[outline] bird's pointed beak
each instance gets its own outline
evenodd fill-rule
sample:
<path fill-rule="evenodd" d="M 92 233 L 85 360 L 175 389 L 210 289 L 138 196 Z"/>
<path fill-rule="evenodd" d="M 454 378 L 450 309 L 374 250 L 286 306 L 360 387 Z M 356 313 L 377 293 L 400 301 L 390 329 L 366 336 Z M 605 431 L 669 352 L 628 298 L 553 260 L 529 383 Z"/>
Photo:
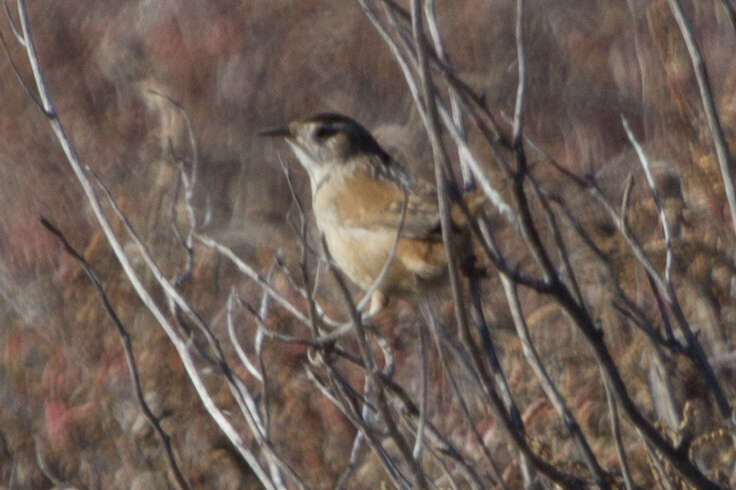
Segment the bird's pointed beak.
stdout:
<path fill-rule="evenodd" d="M 280 127 L 276 128 L 271 128 L 260 131 L 258 133 L 259 136 L 267 137 L 286 138 L 290 137 L 292 134 L 288 127 Z"/>

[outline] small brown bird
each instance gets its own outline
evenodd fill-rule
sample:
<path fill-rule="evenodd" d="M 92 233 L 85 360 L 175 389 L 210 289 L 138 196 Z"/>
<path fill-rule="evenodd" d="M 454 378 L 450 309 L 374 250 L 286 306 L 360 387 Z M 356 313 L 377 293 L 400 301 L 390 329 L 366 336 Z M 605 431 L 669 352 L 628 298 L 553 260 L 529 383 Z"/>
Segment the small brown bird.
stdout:
<path fill-rule="evenodd" d="M 368 315 L 373 315 L 382 309 L 392 295 L 415 296 L 442 282 L 447 273 L 447 258 L 443 246 L 436 190 L 428 183 L 413 178 L 383 150 L 370 133 L 354 120 L 344 115 L 327 113 L 293 121 L 287 127 L 263 131 L 262 136 L 284 137 L 310 178 L 314 214 L 318 228 L 323 233 L 330 254 L 345 274 L 364 291 L 374 288 Z M 466 220 L 458 206 L 454 206 L 451 215 L 454 227 L 465 236 L 461 242 L 468 243 Z M 465 198 L 471 213 L 479 209 L 486 198 L 477 192 Z M 394 256 L 378 285 L 374 286 L 391 254 L 400 224 L 401 231 Z"/>

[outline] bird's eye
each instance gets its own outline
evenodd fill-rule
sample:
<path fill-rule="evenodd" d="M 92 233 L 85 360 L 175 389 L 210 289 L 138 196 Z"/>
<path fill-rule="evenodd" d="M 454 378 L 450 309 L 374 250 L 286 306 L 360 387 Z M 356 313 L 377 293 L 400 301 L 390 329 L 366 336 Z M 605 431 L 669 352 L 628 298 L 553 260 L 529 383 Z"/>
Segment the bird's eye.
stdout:
<path fill-rule="evenodd" d="M 328 138 L 337 132 L 335 128 L 328 126 L 321 126 L 317 128 L 314 134 L 314 137 L 319 140 L 324 140 Z"/>

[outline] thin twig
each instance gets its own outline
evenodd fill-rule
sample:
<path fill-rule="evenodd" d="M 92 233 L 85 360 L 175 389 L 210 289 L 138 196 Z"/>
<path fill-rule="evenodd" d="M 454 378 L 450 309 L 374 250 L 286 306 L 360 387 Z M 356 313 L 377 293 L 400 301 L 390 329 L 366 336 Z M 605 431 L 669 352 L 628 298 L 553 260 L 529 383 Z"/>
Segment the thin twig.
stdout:
<path fill-rule="evenodd" d="M 331 390 L 323 380 L 308 366 L 306 366 L 307 377 L 318 389 L 323 395 L 334 404 L 358 430 L 362 434 L 377 456 L 384 468 L 396 487 L 402 490 L 408 490 L 412 488 L 411 482 L 405 477 L 395 463 L 394 459 L 388 455 L 386 451 L 380 443 L 376 433 L 359 414 L 350 403 L 347 403 L 339 397 L 339 390 Z M 334 377 L 330 375 L 330 381 L 335 381 Z"/>
<path fill-rule="evenodd" d="M 330 345 L 333 352 L 358 365 L 360 365 L 359 359 L 355 356 L 344 351 L 333 345 L 335 340 L 340 337 L 332 338 L 328 335 L 315 339 L 298 337 L 282 334 L 273 330 L 268 328 L 259 314 L 257 310 L 240 298 L 238 298 L 239 305 L 251 314 L 257 322 L 260 329 L 264 336 L 270 339 L 285 343 L 298 344 L 311 347 L 316 349 L 320 349 Z M 350 331 L 353 326 L 349 325 L 345 332 L 339 332 L 343 335 Z"/>
<path fill-rule="evenodd" d="M 429 449 L 431 454 L 441 467 L 444 473 L 443 477 L 437 479 L 433 482 L 433 486 L 437 488 L 448 488 L 445 482 L 449 480 L 450 488 L 453 490 L 459 490 L 459 487 L 447 463 L 438 453 L 435 449 L 430 447 Z M 474 486 L 473 488 L 479 488 Z"/>
<path fill-rule="evenodd" d="M 235 299 L 237 295 L 234 290 L 231 290 L 227 303 L 226 319 L 227 329 L 231 345 L 233 346 L 236 354 L 241 363 L 252 376 L 261 383 L 263 383 L 263 378 L 259 371 L 246 355 L 237 337 L 234 326 L 234 319 L 233 321 Z"/>
<path fill-rule="evenodd" d="M 241 362 L 252 375 L 261 382 L 263 386 L 261 392 L 262 396 L 263 416 L 259 412 L 254 397 L 252 397 L 246 387 L 242 384 L 241 389 L 244 393 L 243 397 L 248 410 L 246 416 L 252 418 L 254 424 L 258 432 L 255 438 L 262 438 L 268 440 L 270 436 L 269 425 L 270 420 L 268 394 L 269 388 L 267 382 L 266 372 L 262 362 L 260 365 L 260 371 L 252 364 L 242 349 L 234 331 L 233 312 L 237 295 L 232 289 L 227 302 L 227 323 L 228 333 L 237 355 Z M 270 470 L 276 486 L 283 487 L 284 485 L 281 473 L 278 468 L 278 461 L 274 454 L 266 454 L 269 464 Z M 264 316 L 262 313 L 259 318 Z M 258 331 L 260 334 L 260 327 Z"/>
<path fill-rule="evenodd" d="M 273 485 L 277 488 L 284 488 L 279 468 L 283 469 L 297 486 L 302 489 L 308 488 L 302 479 L 290 465 L 277 454 L 272 443 L 267 437 L 254 400 L 247 388 L 235 374 L 229 366 L 219 340 L 199 314 L 193 309 L 169 280 L 164 275 L 128 219 L 120 209 L 107 186 L 94 173 L 91 169 L 87 168 L 96 180 L 112 209 L 121 221 L 154 278 L 164 291 L 172 312 L 182 311 L 195 323 L 197 327 L 205 336 L 216 356 L 212 364 L 224 377 L 244 417 L 258 440 L 270 467 Z"/>
<path fill-rule="evenodd" d="M 651 469 L 654 473 L 655 479 L 664 490 L 677 490 L 674 483 L 670 479 L 657 453 L 645 436 L 638 431 L 640 437 L 641 437 L 647 451 L 650 462 Z"/>
<path fill-rule="evenodd" d="M 699 340 L 691 328 L 683 311 L 671 280 L 669 283 L 664 280 L 647 257 L 644 249 L 629 229 L 626 218 L 626 210 L 628 202 L 629 184 L 624 195 L 621 214 L 619 215 L 594 182 L 587 189 L 602 205 L 613 221 L 615 225 L 625 239 L 634 256 L 657 286 L 671 309 L 679 327 L 685 338 L 686 344 L 685 352 L 688 356 L 702 371 L 706 379 L 706 384 L 714 395 L 720 410 L 724 418 L 730 417 L 731 411 L 730 403 L 720 383 L 711 366 Z M 663 443 L 673 449 L 670 444 L 662 439 Z M 655 444 L 659 450 L 663 450 L 659 445 Z M 688 466 L 688 470 L 697 468 Z M 692 475 L 697 478 L 696 473 Z M 681 464 L 676 466 L 681 468 Z"/>
<path fill-rule="evenodd" d="M 659 290 L 656 286 L 655 280 L 648 273 L 646 276 L 658 308 L 664 329 L 666 340 L 671 343 L 679 343 L 674 335 L 669 313 L 668 312 L 665 303 Z"/>
<path fill-rule="evenodd" d="M 635 149 L 639 158 L 652 194 L 655 204 L 658 209 L 666 244 L 666 258 L 664 279 L 665 285 L 663 292 L 667 301 L 672 307 L 679 326 L 683 332 L 687 341 L 691 359 L 702 369 L 708 381 L 709 387 L 713 390 L 722 412 L 725 417 L 729 417 L 731 411 L 730 406 L 710 365 L 698 339 L 692 332 L 681 308 L 672 279 L 671 272 L 673 257 L 671 232 L 665 211 L 655 182 L 652 175 L 647 157 L 632 132 L 626 119 L 622 116 L 622 122 L 627 135 Z M 666 327 L 668 325 L 668 319 L 665 310 L 661 308 Z M 649 273 L 650 282 L 654 280 Z"/>
<path fill-rule="evenodd" d="M 449 57 L 444 48 L 436 15 L 435 0 L 426 0 L 424 11 L 430 35 L 432 39 L 436 54 L 442 64 L 451 70 L 453 69 Z M 448 89 L 453 125 L 457 132 L 460 140 L 467 143 L 467 136 L 464 121 L 464 115 L 462 110 L 460 96 L 457 89 L 453 86 L 449 84 Z M 458 155 L 461 167 L 462 181 L 464 189 L 471 189 L 474 185 L 473 174 L 470 169 L 469 165 L 469 161 L 472 157 L 469 153 L 467 145 L 458 145 Z"/>
<path fill-rule="evenodd" d="M 489 200 L 512 225 L 517 228 L 515 214 L 495 185 L 488 177 L 478 159 L 468 144 L 467 139 L 456 124 L 454 116 L 449 113 L 441 100 L 436 99 L 437 108 L 442 121 L 457 147 L 460 155 L 464 158 L 465 165 L 470 169 L 473 178 L 477 181 Z M 426 126 L 428 119 L 422 102 L 424 98 L 419 91 L 415 73 L 420 71 L 419 62 L 410 43 L 401 32 L 399 37 L 403 50 L 403 54 L 398 46 L 380 23 L 374 13 L 366 6 L 366 12 L 390 48 L 397 60 L 411 93 L 415 100 L 417 109 Z M 390 0 L 383 0 L 387 15 L 393 26 L 398 30 L 400 26 L 392 13 L 397 12 L 395 5 Z M 491 148 L 494 158 L 504 170 L 508 168 L 503 157 L 493 144 Z M 457 89 L 456 85 L 451 85 L 451 89 Z M 365 0 L 358 0 L 363 6 Z"/>
<path fill-rule="evenodd" d="M 347 466 L 338 480 L 337 484 L 335 486 L 335 490 L 341 490 L 345 488 L 356 469 L 365 444 L 365 437 L 362 431 L 356 431 L 351 450 L 350 458 Z"/>
<path fill-rule="evenodd" d="M 262 379 L 263 391 L 263 397 L 261 405 L 263 408 L 263 417 L 266 437 L 270 438 L 270 425 L 271 420 L 270 409 L 270 396 L 271 390 L 269 384 L 269 379 L 263 356 L 264 346 L 266 337 L 259 323 L 259 328 L 257 328 L 255 337 L 253 341 L 255 352 L 258 360 L 259 368 Z M 264 321 L 260 323 L 265 323 L 268 317 L 268 311 L 270 303 L 270 297 L 267 292 L 263 292 L 259 316 Z"/>
<path fill-rule="evenodd" d="M 618 412 L 615 398 L 614 398 L 611 387 L 606 378 L 606 374 L 601 371 L 601 375 L 605 389 L 611 425 L 612 434 L 616 445 L 616 449 L 625 484 L 626 490 L 634 490 L 634 484 L 630 472 L 626 455 L 621 436 Z"/>
<path fill-rule="evenodd" d="M 432 334 L 438 354 L 441 366 L 444 371 L 447 378 L 450 382 L 456 397 L 460 404 L 461 410 L 466 422 L 491 469 L 492 474 L 502 489 L 508 490 L 505 482 L 502 477 L 499 469 L 481 435 L 478 430 L 477 425 L 472 417 L 463 393 L 461 391 L 456 378 L 450 370 L 448 362 L 443 353 L 441 335 L 441 328 L 431 305 L 427 300 L 420 304 L 426 325 L 430 330 Z"/>
<path fill-rule="evenodd" d="M 384 386 L 378 375 L 379 370 L 371 351 L 366 332 L 359 314 L 341 272 L 333 264 L 323 236 L 323 250 L 327 256 L 331 272 L 340 291 L 346 307 L 351 318 L 361 354 L 366 364 L 367 375 L 371 378 L 376 391 L 378 409 L 391 437 L 405 460 L 410 465 L 415 484 L 421 488 L 427 488 L 426 476 L 419 462 L 414 459 L 410 448 L 406 440 L 400 433 L 390 409 L 387 401 Z"/>
<path fill-rule="evenodd" d="M 71 487 L 57 476 L 54 473 L 47 462 L 42 450 L 42 445 L 40 437 L 36 436 L 34 439 L 34 448 L 37 465 L 42 474 L 58 488 L 67 489 Z"/>
<path fill-rule="evenodd" d="M 715 489 L 717 487 L 697 466 L 661 435 L 658 431 L 646 418 L 630 397 L 619 370 L 602 338 L 602 333 L 585 308 L 576 300 L 571 292 L 562 281 L 556 271 L 534 221 L 529 202 L 524 189 L 524 180 L 527 168 L 523 145 L 515 147 L 518 171 L 514 179 L 514 192 L 518 205 L 524 238 L 550 284 L 548 294 L 555 298 L 583 334 L 591 347 L 597 361 L 605 371 L 620 402 L 625 413 L 629 416 L 636 427 L 644 433 L 648 440 L 669 459 L 690 482 L 701 488 Z M 637 250 L 632 248 L 638 259 L 650 267 L 646 268 L 656 276 L 656 272 L 644 255 L 642 250 L 639 246 Z M 625 228 L 625 224 L 608 203 L 603 200 L 620 228 Z M 717 383 L 712 388 L 719 399 L 720 389 Z M 629 243 L 638 244 L 629 236 Z M 591 186 L 601 196 L 600 190 Z"/>
<path fill-rule="evenodd" d="M 622 115 L 622 124 L 628 138 L 635 150 L 644 172 L 654 201 L 659 213 L 659 217 L 663 230 L 666 246 L 666 258 L 664 278 L 667 284 L 671 284 L 671 273 L 673 257 L 672 244 L 672 238 L 668 221 L 662 201 L 651 171 L 650 165 L 646 155 L 633 133 L 626 118 Z"/>
<path fill-rule="evenodd" d="M 420 379 L 420 395 L 419 420 L 417 425 L 415 445 L 413 451 L 413 458 L 421 465 L 424 443 L 425 427 L 427 418 L 427 414 L 429 391 L 429 358 L 429 353 L 427 347 L 426 334 L 426 330 L 420 327 L 419 332 L 420 341 L 419 346 L 419 354 L 421 362 Z"/>
<path fill-rule="evenodd" d="M 731 0 L 721 0 L 722 5 L 723 5 L 727 12 L 734 31 L 736 31 L 736 8 Z"/>
<path fill-rule="evenodd" d="M 11 67 L 19 83 L 28 97 L 31 99 L 46 116 L 52 116 L 53 114 L 46 113 L 46 110 L 41 102 L 25 81 L 18 68 L 13 57 L 12 56 L 6 43 L 4 35 L 0 31 L 0 43 L 11 65 Z M 7 2 L 6 7 L 7 9 Z"/>
<path fill-rule="evenodd" d="M 630 398 L 619 372 L 610 356 L 593 321 L 581 305 L 578 305 L 560 283 L 553 288 L 560 303 L 575 321 L 590 343 L 599 362 L 604 367 L 615 394 L 622 406 L 625 414 L 629 417 L 640 432 L 684 475 L 692 482 L 696 482 L 699 488 L 717 488 L 688 458 L 661 435 L 646 419 Z M 593 182 L 586 182 L 571 176 L 570 180 L 593 195 L 602 205 L 626 239 L 635 256 L 660 287 L 665 283 L 645 256 L 642 248 L 629 233 L 624 221 Z M 614 278 L 609 259 L 594 244 L 568 209 L 563 205 L 564 214 L 584 241 L 601 259 L 606 266 L 610 277 Z M 688 348 L 666 340 L 648 325 L 652 323 L 645 319 L 644 322 L 634 321 L 652 340 L 672 350 L 686 353 Z M 641 317 L 645 318 L 633 301 L 629 299 L 618 282 L 613 280 L 618 295 L 632 311 L 636 310 Z M 719 387 L 716 379 L 715 385 L 710 385 L 718 399 Z M 619 309 L 622 313 L 627 314 L 627 309 Z M 677 321 L 684 321 L 684 314 Z M 697 360 L 694 352 L 691 358 Z M 708 375 L 708 370 L 703 371 Z M 702 367 L 699 360 L 698 365 Z"/>
<path fill-rule="evenodd" d="M 211 397 L 188 350 L 188 343 L 179 337 L 175 329 L 158 306 L 149 292 L 145 287 L 118 239 L 113 232 L 111 224 L 102 210 L 101 204 L 94 188 L 80 162 L 76 151 L 68 137 L 59 117 L 56 112 L 45 83 L 33 40 L 24 0 L 18 0 L 19 19 L 26 44 L 26 51 L 36 83 L 40 100 L 51 127 L 66 157 L 92 208 L 93 213 L 131 284 L 142 301 L 164 330 L 175 348 L 190 379 L 205 407 L 219 427 L 249 465 L 256 476 L 267 489 L 275 489 L 272 481 L 264 471 L 256 458 L 227 418 Z"/>
<path fill-rule="evenodd" d="M 496 389 L 499 393 L 516 430 L 521 434 L 526 434 L 520 410 L 514 399 L 507 379 L 496 351 L 485 316 L 483 309 L 481 286 L 477 271 L 473 269 L 469 274 L 469 284 L 476 326 L 481 338 L 481 343 L 491 369 Z M 531 480 L 528 458 L 522 453 L 520 457 L 521 469 L 527 480 Z M 478 369 L 484 369 L 480 365 Z"/>
<path fill-rule="evenodd" d="M 690 24 L 683 11 L 679 0 L 667 0 L 682 35 L 690 56 L 700 93 L 702 103 L 712 138 L 724 185 L 732 221 L 733 230 L 736 234 L 736 189 L 733 176 L 732 161 L 718 114 L 712 91 L 706 64 L 692 30 Z M 733 11 L 732 7 L 729 12 Z"/>
<path fill-rule="evenodd" d="M 243 415 L 253 431 L 254 435 L 261 440 L 265 456 L 270 463 L 274 484 L 278 488 L 283 487 L 280 474 L 273 462 L 277 462 L 300 488 L 306 488 L 301 478 L 290 466 L 287 462 L 277 456 L 272 444 L 266 437 L 265 430 L 254 401 L 247 388 L 234 373 L 227 362 L 219 340 L 197 312 L 191 307 L 172 284 L 164 276 L 158 265 L 151 256 L 146 245 L 142 242 L 129 220 L 121 211 L 107 186 L 88 168 L 88 172 L 92 173 L 103 192 L 114 212 L 123 223 L 126 230 L 133 241 L 152 275 L 164 291 L 173 314 L 177 314 L 179 310 L 185 313 L 205 336 L 216 357 L 211 364 L 224 376 L 233 395 L 240 408 Z"/>
<path fill-rule="evenodd" d="M 526 77 L 526 58 L 524 45 L 523 26 L 523 22 L 524 0 L 516 0 L 516 14 L 515 35 L 517 56 L 518 79 L 513 124 L 512 146 L 516 147 L 522 143 L 525 99 Z"/>
<path fill-rule="evenodd" d="M 382 284 L 395 258 L 403 229 L 407 212 L 408 204 L 408 193 L 406 189 L 402 189 L 404 195 L 402 203 L 400 219 L 396 230 L 395 235 L 389 254 L 384 263 L 378 275 L 372 285 L 364 292 L 364 296 L 357 305 L 358 310 L 362 311 L 372 296 L 379 288 Z"/>
<path fill-rule="evenodd" d="M 194 238 L 204 245 L 215 250 L 233 263 L 239 271 L 247 276 L 257 284 L 265 291 L 267 291 L 272 298 L 289 313 L 306 326 L 310 326 L 312 322 L 288 300 L 276 290 L 273 287 L 265 278 L 249 265 L 241 259 L 229 248 L 221 244 L 208 236 L 196 233 Z M 328 319 L 322 318 L 329 325 L 335 328 L 345 326 L 341 323 L 331 321 Z"/>
<path fill-rule="evenodd" d="M 187 112 L 179 103 L 170 97 L 161 94 L 153 90 L 148 90 L 152 94 L 161 97 L 179 111 L 186 122 L 192 154 L 191 169 L 187 175 L 182 159 L 175 158 L 173 147 L 170 151 L 179 170 L 180 176 L 180 181 L 184 188 L 184 205 L 186 210 L 188 223 L 188 230 L 185 238 L 182 237 L 176 222 L 176 214 L 172 212 L 172 225 L 186 252 L 186 261 L 183 271 L 179 272 L 173 280 L 174 286 L 180 286 L 191 277 L 194 264 L 194 259 L 193 234 L 199 225 L 194 207 L 194 191 L 197 185 L 199 152 L 192 124 Z M 176 207 L 176 198 L 172 203 L 172 208 Z"/>
<path fill-rule="evenodd" d="M 570 285 L 579 303 L 585 308 L 585 299 L 578 281 L 568 253 L 568 248 L 562 235 L 562 232 L 555 215 L 550 204 L 550 196 L 542 189 L 538 180 L 533 175 L 529 175 L 529 179 L 544 211 L 556 245 L 565 273 L 569 279 Z"/>
<path fill-rule="evenodd" d="M 398 35 L 403 52 L 379 20 L 376 13 L 366 4 L 365 0 L 357 0 L 364 12 L 374 25 L 394 55 L 403 74 L 408 87 L 415 101 L 415 106 L 427 128 L 428 121 L 423 101 L 424 97 L 419 90 L 416 72 L 420 71 L 418 60 L 406 33 L 402 31 Z M 438 111 L 443 123 L 448 130 L 476 181 L 492 203 L 499 211 L 514 227 L 518 228 L 515 214 L 495 186 L 486 175 L 481 165 L 457 126 L 453 118 L 445 108 L 441 100 L 436 100 Z M 397 31 L 402 29 L 393 13 L 397 13 L 405 20 L 410 20 L 409 15 L 405 11 L 390 0 L 383 0 L 383 4 L 390 23 Z M 504 169 L 508 168 L 503 158 L 493 144 L 491 148 L 495 159 Z M 498 138 L 489 138 L 489 141 L 496 141 Z M 456 89 L 456 85 L 451 84 L 451 88 Z"/>
<path fill-rule="evenodd" d="M 3 0 L 4 7 L 8 22 L 15 37 L 18 42 L 21 46 L 25 47 L 25 41 L 24 37 L 20 34 L 19 30 L 16 25 L 16 23 L 12 16 L 8 3 L 8 0 Z"/>
<path fill-rule="evenodd" d="M 447 154 L 441 139 L 439 122 L 437 98 L 429 67 L 429 61 L 423 29 L 423 23 L 420 5 L 420 0 L 411 0 L 411 22 L 416 62 L 422 89 L 422 96 L 426 115 L 424 119 L 425 129 L 428 135 L 432 149 L 443 243 L 448 261 L 447 265 L 457 325 L 463 342 L 472 344 L 473 340 L 468 325 L 468 318 L 459 280 L 457 251 L 458 249 L 451 231 L 452 227 L 450 218 L 449 195 L 451 187 L 454 183 L 454 176 L 449 166 Z M 524 475 L 528 482 L 535 478 L 526 462 L 527 455 L 522 453 L 522 465 L 525 470 Z M 422 106 L 422 100 L 415 95 L 416 106 Z M 487 386 L 486 392 L 495 392 L 492 386 Z M 474 359 L 479 362 L 479 355 Z"/>
<path fill-rule="evenodd" d="M 136 359 L 133 351 L 131 339 L 127 329 L 117 314 L 110 301 L 95 270 L 70 244 L 62 232 L 42 216 L 41 221 L 42 225 L 58 238 L 67 253 L 78 261 L 98 294 L 105 310 L 115 326 L 123 346 L 134 392 L 139 405 L 144 416 L 157 434 L 163 445 L 168 465 L 174 476 L 178 487 L 182 490 L 190 488 L 175 459 L 170 437 L 161 426 L 159 420 L 153 413 L 145 399 L 142 388 Z"/>
<path fill-rule="evenodd" d="M 511 146 L 508 140 L 500 130 L 493 116 L 485 106 L 484 99 L 473 91 L 468 85 L 458 78 L 454 70 L 442 63 L 439 56 L 427 45 L 427 54 L 434 67 L 438 70 L 448 84 L 457 91 L 460 96 L 460 101 L 473 120 L 489 143 L 494 147 L 498 145 L 509 150 Z M 397 28 L 402 27 L 408 32 L 412 32 L 411 21 L 411 14 L 394 0 L 381 0 L 384 6 L 397 15 L 403 26 L 396 24 Z M 362 5 L 365 0 L 358 0 Z"/>
<path fill-rule="evenodd" d="M 532 342 L 527 323 L 524 316 L 516 287 L 507 279 L 502 276 L 500 278 L 506 297 L 515 327 L 520 340 L 525 358 L 539 380 L 543 390 L 575 441 L 583 459 L 594 477 L 597 485 L 602 489 L 610 488 L 605 473 L 598 462 L 579 424 L 544 367 L 537 351 Z"/>

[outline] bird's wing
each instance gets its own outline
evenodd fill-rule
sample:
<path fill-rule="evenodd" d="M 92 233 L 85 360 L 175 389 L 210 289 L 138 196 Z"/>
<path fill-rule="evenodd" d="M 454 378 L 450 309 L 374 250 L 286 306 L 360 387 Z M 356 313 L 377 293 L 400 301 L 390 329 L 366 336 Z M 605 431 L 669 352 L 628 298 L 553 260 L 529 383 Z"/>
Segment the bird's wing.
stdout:
<path fill-rule="evenodd" d="M 402 228 L 402 236 L 410 238 L 439 238 L 439 218 L 436 195 L 430 186 L 416 186 L 411 189 L 406 189 L 390 179 L 358 174 L 345 178 L 344 184 L 334 197 L 336 209 L 342 226 L 366 229 L 381 229 L 396 230 L 400 223 L 404 205 L 406 208 L 406 214 Z"/>
<path fill-rule="evenodd" d="M 409 186 L 391 176 L 372 173 L 358 172 L 346 178 L 334 197 L 337 212 L 343 226 L 367 229 L 385 229 L 396 230 L 400 223 L 404 205 L 406 205 L 406 214 L 402 229 L 402 237 L 441 241 L 441 230 L 438 203 L 435 188 L 425 181 L 413 179 Z M 470 215 L 475 215 L 486 201 L 486 196 L 482 191 L 477 190 L 463 196 Z M 460 229 L 467 225 L 467 217 L 459 205 L 455 204 L 451 206 L 450 214 L 453 227 Z"/>

